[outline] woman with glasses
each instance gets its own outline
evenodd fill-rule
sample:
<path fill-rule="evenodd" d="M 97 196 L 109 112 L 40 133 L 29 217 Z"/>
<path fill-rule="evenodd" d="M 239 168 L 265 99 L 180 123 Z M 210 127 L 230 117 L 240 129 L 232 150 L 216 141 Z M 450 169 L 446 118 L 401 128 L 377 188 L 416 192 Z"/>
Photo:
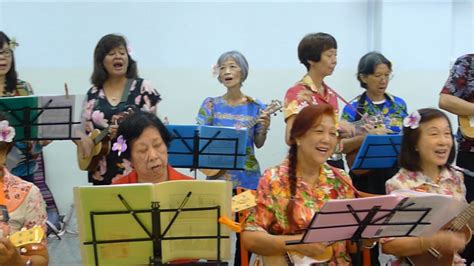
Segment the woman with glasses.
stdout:
<path fill-rule="evenodd" d="M 361 86 L 365 91 L 344 107 L 341 119 L 350 122 L 355 122 L 362 119 L 367 121 L 362 123 L 356 123 L 361 125 L 359 130 L 370 134 L 398 134 L 402 129 L 402 124 L 403 120 L 407 115 L 407 108 L 404 100 L 391 94 L 387 93 L 388 84 L 392 76 L 392 63 L 380 53 L 374 52 L 370 52 L 361 58 L 358 65 L 358 69 L 357 78 Z M 396 173 L 399 169 L 385 169 L 381 170 L 373 170 L 369 172 L 357 173 L 350 170 L 350 174 L 357 189 L 366 192 L 378 194 L 384 194 L 385 190 L 385 181 Z M 365 133 L 354 137 L 344 140 L 344 149 L 349 154 L 346 158 L 355 154 L 365 138 Z M 351 161 L 347 162 L 351 167 Z"/>
<path fill-rule="evenodd" d="M 221 176 L 209 177 L 221 179 L 233 181 L 233 188 L 242 187 L 249 189 L 256 189 L 261 175 L 259 165 L 254 154 L 254 145 L 258 148 L 262 147 L 265 142 L 267 133 L 270 123 L 270 116 L 262 111 L 266 108 L 264 104 L 258 100 L 243 93 L 242 86 L 248 75 L 249 67 L 246 59 L 239 51 L 230 51 L 222 54 L 217 61 L 215 68 L 218 81 L 223 84 L 226 89 L 226 93 L 222 96 L 206 98 L 198 111 L 197 122 L 202 125 L 223 126 L 241 128 L 246 127 L 246 122 L 250 122 L 256 118 L 258 123 L 249 130 L 247 145 L 247 157 L 245 163 L 245 170 L 227 170 Z"/>
<path fill-rule="evenodd" d="M 381 54 L 376 52 L 371 52 L 364 55 L 360 60 L 358 66 L 357 78 L 364 92 L 351 101 L 350 104 L 345 106 L 342 113 L 341 120 L 352 122 L 360 121 L 361 119 L 366 121 L 358 124 L 357 135 L 351 138 L 347 138 L 343 140 L 344 151 L 346 154 L 346 161 L 350 169 L 357 153 L 365 138 L 366 134 L 375 134 L 379 135 L 388 134 L 397 134 L 401 132 L 403 120 L 407 115 L 407 108 L 404 100 L 386 92 L 389 82 L 392 77 L 392 63 L 385 57 Z M 368 170 L 350 170 L 349 173 L 356 188 L 361 191 L 376 194 L 385 194 L 385 181 L 392 177 L 398 170 L 397 166 L 392 168 Z M 372 262 L 378 262 L 378 248 L 371 249 L 371 258 Z"/>
<path fill-rule="evenodd" d="M 6 97 L 25 96 L 32 95 L 33 91 L 31 86 L 28 82 L 18 79 L 18 75 L 15 66 L 14 53 L 13 51 L 18 44 L 4 33 L 0 31 L 0 97 Z M 14 174 L 29 182 L 33 182 L 33 175 L 37 167 L 36 161 L 42 150 L 42 146 L 47 144 L 50 142 L 16 142 L 9 154 L 7 162 L 9 167 Z"/>
<path fill-rule="evenodd" d="M 237 187 L 256 190 L 261 175 L 259 165 L 254 152 L 254 145 L 258 148 L 262 147 L 265 142 L 268 129 L 270 125 L 270 117 L 267 113 L 263 112 L 266 106 L 258 100 L 245 94 L 242 90 L 243 83 L 248 76 L 249 66 L 245 57 L 239 51 L 229 51 L 224 53 L 218 58 L 217 63 L 214 67 L 214 74 L 217 74 L 217 80 L 227 89 L 224 95 L 216 97 L 209 97 L 204 100 L 198 112 L 197 123 L 201 125 L 224 126 L 239 128 L 247 127 L 246 124 L 257 119 L 257 123 L 248 130 L 248 137 L 246 145 L 246 156 L 244 170 L 229 170 L 206 174 L 208 179 L 219 179 L 232 181 L 235 195 Z M 240 265 L 240 245 L 239 234 L 237 234 L 237 240 L 234 265 Z"/>

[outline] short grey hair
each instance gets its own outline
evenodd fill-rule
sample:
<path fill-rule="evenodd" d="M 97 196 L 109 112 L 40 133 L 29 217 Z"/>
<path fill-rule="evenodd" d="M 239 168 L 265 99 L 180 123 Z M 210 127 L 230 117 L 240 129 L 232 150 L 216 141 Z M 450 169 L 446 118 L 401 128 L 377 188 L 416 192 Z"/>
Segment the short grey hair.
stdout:
<path fill-rule="evenodd" d="M 218 58 L 217 62 L 217 66 L 219 66 L 229 59 L 232 59 L 237 63 L 241 70 L 241 83 L 243 83 L 246 79 L 248 75 L 249 66 L 247 61 L 246 59 L 240 52 L 233 50 L 234 51 L 229 51 L 224 53 Z M 219 75 L 217 78 L 218 78 L 219 82 L 221 82 Z"/>

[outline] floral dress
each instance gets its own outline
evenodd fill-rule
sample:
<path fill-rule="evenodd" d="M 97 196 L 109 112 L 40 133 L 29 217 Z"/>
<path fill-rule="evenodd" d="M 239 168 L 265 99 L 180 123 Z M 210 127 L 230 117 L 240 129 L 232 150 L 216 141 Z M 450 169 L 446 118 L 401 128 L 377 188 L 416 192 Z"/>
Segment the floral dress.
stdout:
<path fill-rule="evenodd" d="M 355 192 L 348 183 L 350 179 L 343 170 L 334 168 L 330 166 L 326 163 L 321 166 L 319 178 L 316 184 L 312 186 L 305 182 L 298 176 L 293 217 L 297 224 L 290 227 L 286 213 L 288 204 L 290 200 L 290 190 L 288 168 L 289 162 L 286 158 L 280 165 L 266 170 L 258 185 L 256 199 L 257 205 L 251 212 L 246 221 L 244 228 L 245 231 L 264 231 L 274 235 L 287 235 L 296 234 L 298 230 L 307 228 L 313 217 L 328 200 L 335 199 L 355 198 Z M 350 265 L 350 257 L 346 249 L 346 241 L 337 241 L 332 246 L 334 253 L 333 259 L 324 264 L 331 265 Z M 345 182 L 333 171 L 339 171 L 340 175 L 344 176 Z"/>
<path fill-rule="evenodd" d="M 2 237 L 13 234 L 23 228 L 29 229 L 37 225 L 41 227 L 46 232 L 46 226 L 47 216 L 45 203 L 39 189 L 34 185 L 19 178 L 13 175 L 4 167 L 3 188 L 6 204 L 9 214 L 9 219 L 8 223 L 0 222 L 0 233 Z M 44 238 L 42 244 L 46 245 L 46 241 Z"/>
<path fill-rule="evenodd" d="M 201 125 L 234 127 L 239 128 L 245 127 L 246 123 L 259 117 L 260 111 L 265 109 L 265 105 L 258 100 L 247 96 L 247 102 L 236 106 L 228 104 L 225 99 L 221 96 L 216 98 L 209 97 L 204 100 L 198 112 L 197 123 Z M 218 179 L 231 180 L 233 183 L 233 188 L 242 187 L 249 189 L 256 189 L 259 179 L 261 175 L 259 165 L 254 152 L 254 138 L 256 133 L 261 129 L 261 125 L 258 124 L 248 130 L 248 137 L 246 145 L 246 158 L 244 168 L 246 170 L 228 170 Z"/>
<path fill-rule="evenodd" d="M 402 168 L 401 168 L 398 173 L 386 182 L 386 189 L 387 195 L 393 191 L 401 189 L 408 189 L 420 192 L 434 193 L 452 196 L 457 200 L 465 202 L 466 189 L 463 180 L 464 179 L 462 173 L 445 168 L 444 167 L 440 173 L 440 178 L 438 183 L 434 183 L 431 178 L 425 175 L 421 172 L 415 172 Z M 453 265 L 465 265 L 464 260 L 457 254 L 454 255 Z M 391 258 L 389 264 L 392 265 L 400 265 L 400 260 L 394 256 L 390 256 Z M 380 240 L 383 244 L 395 238 L 388 238 Z"/>
<path fill-rule="evenodd" d="M 104 89 L 93 86 L 87 93 L 83 109 L 82 117 L 87 135 L 95 129 L 103 130 L 108 128 L 111 122 L 112 117 L 126 110 L 130 107 L 136 108 L 146 112 L 156 113 L 156 106 L 161 99 L 159 94 L 153 87 L 149 81 L 141 79 L 134 79 L 131 84 L 128 96 L 125 102 L 122 102 L 115 106 L 111 105 L 105 96 Z M 88 173 L 89 182 L 91 182 L 95 185 L 106 185 L 111 184 L 112 178 L 119 174 L 127 174 L 132 171 L 131 165 L 129 161 L 121 159 L 116 152 L 111 152 L 106 156 L 102 156 L 99 161 L 97 168 L 95 170 Z M 116 140 L 111 140 L 112 143 Z"/>

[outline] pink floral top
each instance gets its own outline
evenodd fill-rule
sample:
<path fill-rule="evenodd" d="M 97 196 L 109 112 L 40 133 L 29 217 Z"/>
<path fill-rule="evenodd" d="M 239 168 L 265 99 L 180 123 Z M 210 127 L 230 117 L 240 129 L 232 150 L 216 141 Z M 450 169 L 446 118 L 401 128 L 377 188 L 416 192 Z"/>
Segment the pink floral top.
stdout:
<path fill-rule="evenodd" d="M 161 99 L 159 94 L 153 87 L 149 81 L 141 79 L 134 79 L 131 85 L 129 93 L 126 102 L 122 102 L 115 106 L 111 105 L 107 99 L 103 89 L 94 86 L 88 91 L 83 109 L 82 118 L 83 119 L 86 133 L 88 134 L 95 129 L 103 130 L 108 128 L 111 122 L 113 116 L 127 110 L 128 107 L 134 107 L 146 112 L 156 113 L 156 107 Z M 88 173 L 89 181 L 96 185 L 108 185 L 115 176 L 121 174 L 127 175 L 131 170 L 128 162 L 123 162 L 116 152 L 110 152 L 109 155 L 101 157 L 96 170 Z"/>
<path fill-rule="evenodd" d="M 288 89 L 285 96 L 283 112 L 285 121 L 291 116 L 299 113 L 301 109 L 311 104 L 317 104 L 326 103 L 332 105 L 336 112 L 336 118 L 338 118 L 338 104 L 337 97 L 327 85 L 323 81 L 323 86 L 326 92 L 326 95 L 321 95 L 318 91 L 309 75 L 305 75 L 302 79 L 292 87 Z"/>
<path fill-rule="evenodd" d="M 351 186 L 347 183 L 350 179 L 343 170 L 333 168 L 327 164 L 323 164 L 321 168 L 318 183 L 312 186 L 305 182 L 299 177 L 297 177 L 297 186 L 295 198 L 295 205 L 293 214 L 296 225 L 290 228 L 286 212 L 290 197 L 288 166 L 289 161 L 286 158 L 280 165 L 266 170 L 259 183 L 256 197 L 257 205 L 248 217 L 245 225 L 244 230 L 249 231 L 265 231 L 273 235 L 296 234 L 297 229 L 306 229 L 315 213 L 319 211 L 326 201 L 333 199 L 354 198 L 355 194 Z M 328 265 L 350 265 L 350 258 L 346 250 L 346 245 L 345 241 L 340 241 L 333 244 L 334 253 L 335 255 Z M 347 178 L 345 182 L 333 171 L 339 171 L 340 174 Z"/>
<path fill-rule="evenodd" d="M 440 173 L 440 178 L 438 183 L 433 182 L 431 178 L 423 174 L 423 172 L 415 172 L 402 168 L 401 168 L 398 173 L 386 182 L 386 189 L 387 195 L 393 191 L 401 189 L 408 189 L 420 192 L 435 193 L 445 195 L 449 195 L 460 201 L 466 201 L 465 199 L 466 189 L 464 183 L 464 178 L 462 173 L 445 168 L 442 169 Z M 465 265 L 464 260 L 457 254 L 455 254 L 453 265 Z M 391 260 L 391 265 L 399 265 L 400 261 L 393 257 Z M 381 239 L 381 243 L 385 243 L 394 239 L 394 238 Z"/>
<path fill-rule="evenodd" d="M 7 224 L 3 222 L 0 222 L 0 232 L 2 236 L 9 235 L 18 231 L 24 227 L 29 229 L 37 225 L 41 226 L 46 233 L 46 226 L 47 216 L 45 203 L 39 189 L 33 184 L 13 175 L 4 167 L 4 172 L 3 183 L 5 199 L 10 218 Z M 44 240 L 42 244 L 46 244 L 46 240 Z"/>

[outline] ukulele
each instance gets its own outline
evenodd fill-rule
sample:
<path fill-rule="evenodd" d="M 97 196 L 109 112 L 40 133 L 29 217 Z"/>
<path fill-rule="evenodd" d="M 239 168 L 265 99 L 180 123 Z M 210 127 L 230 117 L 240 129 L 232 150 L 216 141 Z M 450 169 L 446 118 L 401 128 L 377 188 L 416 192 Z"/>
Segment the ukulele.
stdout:
<path fill-rule="evenodd" d="M 474 116 L 459 116 L 458 119 L 459 124 L 459 128 L 461 132 L 465 139 L 470 140 L 474 140 Z"/>
<path fill-rule="evenodd" d="M 94 171 L 96 168 L 102 156 L 105 156 L 109 154 L 111 147 L 111 140 L 109 130 L 112 125 L 110 125 L 106 128 L 101 130 L 95 129 L 89 134 L 88 138 L 90 138 L 94 145 L 92 149 L 90 154 L 86 156 L 83 155 L 78 144 L 77 147 L 77 156 L 78 164 L 80 169 L 86 171 Z M 117 118 L 115 122 L 115 125 L 122 122 L 125 118 L 134 112 L 132 108 L 128 108 L 126 111 L 119 113 Z"/>
<path fill-rule="evenodd" d="M 453 262 L 454 254 L 442 254 L 434 248 L 430 248 L 428 251 L 420 255 L 412 256 L 407 257 L 407 260 L 413 265 L 429 265 L 450 266 Z M 468 243 L 472 236 L 472 232 L 470 228 L 466 226 L 469 221 L 474 215 L 474 200 L 465 210 L 450 222 L 444 226 L 442 230 L 446 230 L 460 232 L 464 233 L 466 237 Z"/>
<path fill-rule="evenodd" d="M 14 233 L 8 237 L 14 246 L 18 248 L 26 245 L 35 244 L 40 244 L 43 239 L 45 235 L 43 228 L 37 225 L 29 229 L 21 230 L 17 232 Z"/>
<path fill-rule="evenodd" d="M 264 112 L 265 112 L 269 115 L 274 114 L 278 111 L 282 109 L 282 102 L 278 100 L 272 100 L 266 107 L 263 111 Z M 198 169 L 198 170 L 209 178 L 212 179 L 216 179 L 224 174 L 226 170 L 222 169 Z M 254 117 L 253 119 L 244 123 L 244 128 L 251 128 L 257 124 L 258 118 Z"/>

